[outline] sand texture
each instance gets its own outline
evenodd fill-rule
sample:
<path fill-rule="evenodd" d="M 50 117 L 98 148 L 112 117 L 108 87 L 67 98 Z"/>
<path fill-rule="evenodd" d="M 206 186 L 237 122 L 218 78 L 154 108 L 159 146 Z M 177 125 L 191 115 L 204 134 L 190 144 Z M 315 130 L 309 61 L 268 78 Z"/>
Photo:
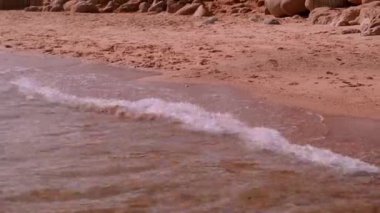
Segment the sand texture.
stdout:
<path fill-rule="evenodd" d="M 0 49 L 22 50 L 74 57 L 80 57 L 87 60 L 132 66 L 142 69 L 156 70 L 162 73 L 160 79 L 188 82 L 224 83 L 238 86 L 272 101 L 311 109 L 323 113 L 375 118 L 380 118 L 380 36 L 363 37 L 358 34 L 344 34 L 341 32 L 351 27 L 343 27 L 336 28 L 326 25 L 313 25 L 304 19 L 281 19 L 281 25 L 264 25 L 261 19 L 254 21 L 248 17 L 218 17 L 218 21 L 212 24 L 204 23 L 207 18 L 182 17 L 163 14 L 152 15 L 140 14 L 81 14 L 59 13 L 29 13 L 21 11 L 0 11 Z"/>

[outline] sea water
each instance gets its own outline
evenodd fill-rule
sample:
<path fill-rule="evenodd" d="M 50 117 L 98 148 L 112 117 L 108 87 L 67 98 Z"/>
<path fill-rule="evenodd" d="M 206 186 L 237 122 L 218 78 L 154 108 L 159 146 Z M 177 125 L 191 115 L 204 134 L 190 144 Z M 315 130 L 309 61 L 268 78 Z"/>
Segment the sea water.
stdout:
<path fill-rule="evenodd" d="M 317 147 L 318 143 L 339 143 L 331 135 L 331 130 L 323 121 L 323 116 L 305 110 L 273 105 L 261 100 L 242 95 L 238 90 L 225 86 L 217 85 L 164 83 L 143 80 L 153 74 L 130 69 L 94 64 L 86 64 L 79 61 L 49 57 L 20 55 L 0 53 L 0 209 L 5 212 L 127 212 L 135 211 L 152 212 L 207 212 L 211 211 L 236 212 L 341 212 L 353 210 L 360 212 L 379 212 L 379 184 L 378 149 L 369 159 L 363 159 L 323 147 Z"/>

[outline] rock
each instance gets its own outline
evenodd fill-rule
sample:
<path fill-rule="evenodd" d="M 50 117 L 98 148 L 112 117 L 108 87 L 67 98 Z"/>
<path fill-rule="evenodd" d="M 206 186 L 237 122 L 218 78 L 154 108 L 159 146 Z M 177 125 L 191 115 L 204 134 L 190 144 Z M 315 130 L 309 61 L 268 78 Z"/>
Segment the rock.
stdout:
<path fill-rule="evenodd" d="M 262 12 L 266 15 L 270 15 L 270 13 L 268 9 L 264 6 L 265 7 L 260 7 L 264 9 L 264 12 Z"/>
<path fill-rule="evenodd" d="M 360 12 L 359 16 L 356 21 L 358 23 L 356 24 L 360 24 L 363 20 L 367 18 L 372 19 L 379 15 L 380 13 L 380 1 L 376 2 L 374 2 L 366 4 L 360 6 Z"/>
<path fill-rule="evenodd" d="M 94 5 L 100 5 L 106 0 L 86 0 L 84 1 L 88 1 L 86 2 Z M 84 0 L 82 0 L 80 0 L 82 1 Z"/>
<path fill-rule="evenodd" d="M 361 0 L 362 5 L 363 4 L 366 4 L 371 2 L 380 1 L 378 0 Z"/>
<path fill-rule="evenodd" d="M 264 24 L 271 25 L 280 25 L 280 23 L 277 19 L 273 18 L 267 18 L 269 19 L 265 19 L 263 22 Z"/>
<path fill-rule="evenodd" d="M 78 3 L 78 0 L 71 0 L 67 2 L 63 5 L 63 10 L 66 11 L 70 11 L 72 7 L 73 6 Z"/>
<path fill-rule="evenodd" d="M 361 8 L 360 13 L 356 21 L 360 24 L 361 34 L 364 36 L 380 35 L 380 2 L 373 2 L 368 4 L 362 5 L 362 10 Z"/>
<path fill-rule="evenodd" d="M 207 9 L 204 5 L 200 5 L 194 13 L 193 16 L 196 17 L 202 17 L 207 16 L 209 15 L 209 11 Z"/>
<path fill-rule="evenodd" d="M 81 1 L 71 7 L 71 12 L 82 13 L 97 13 L 99 12 L 98 8 L 95 5 L 85 1 Z"/>
<path fill-rule="evenodd" d="M 235 14 L 239 12 L 239 8 L 232 8 L 230 12 L 231 14 Z"/>
<path fill-rule="evenodd" d="M 310 11 L 314 10 L 316 8 L 322 7 L 337 8 L 344 7 L 348 5 L 348 1 L 346 0 L 306 0 L 305 3 L 306 8 Z"/>
<path fill-rule="evenodd" d="M 113 12 L 116 8 L 116 6 L 114 2 L 113 1 L 109 1 L 105 7 L 100 10 L 100 12 L 105 13 L 109 13 Z"/>
<path fill-rule="evenodd" d="M 56 12 L 63 11 L 63 5 L 69 0 L 53 0 L 50 4 L 51 7 L 50 11 L 52 12 Z"/>
<path fill-rule="evenodd" d="M 240 8 L 238 12 L 241 13 L 248 13 L 252 11 L 252 9 L 248 8 Z"/>
<path fill-rule="evenodd" d="M 217 18 L 213 16 L 209 18 L 203 22 L 204 25 L 213 24 L 217 21 L 218 21 L 218 18 Z"/>
<path fill-rule="evenodd" d="M 353 21 L 356 20 L 360 13 L 360 7 L 351 7 L 342 11 L 342 12 L 335 22 L 334 25 L 337 26 L 343 26 L 354 25 Z"/>
<path fill-rule="evenodd" d="M 366 36 L 380 35 L 380 14 L 379 16 L 372 19 L 368 18 L 363 20 L 363 21 L 360 26 L 361 34 L 361 35 Z"/>
<path fill-rule="evenodd" d="M 305 0 L 265 0 L 265 5 L 269 12 L 276 17 L 292 16 L 294 15 L 303 13 L 307 11 L 305 5 Z"/>
<path fill-rule="evenodd" d="M 362 0 L 348 0 L 348 2 L 354 5 L 358 5 L 362 4 Z"/>
<path fill-rule="evenodd" d="M 195 4 L 188 4 L 183 7 L 176 12 L 175 14 L 178 15 L 190 15 L 194 14 L 194 13 L 198 8 L 201 4 L 197 3 L 193 3 Z"/>
<path fill-rule="evenodd" d="M 49 5 L 47 6 L 43 6 L 42 11 L 44 12 L 51 11 L 51 6 Z"/>
<path fill-rule="evenodd" d="M 281 6 L 281 0 L 265 0 L 265 6 L 267 10 L 268 8 L 269 13 L 275 16 L 276 17 L 281 17 L 286 16 L 286 13 L 283 11 L 282 10 L 280 4 Z"/>
<path fill-rule="evenodd" d="M 44 9 L 42 7 L 36 6 L 29 6 L 28 8 L 27 6 L 24 10 L 28 12 L 40 12 Z"/>
<path fill-rule="evenodd" d="M 146 2 L 141 2 L 143 3 L 140 3 L 138 12 L 139 12 L 143 13 L 148 12 L 149 6 L 150 5 Z"/>
<path fill-rule="evenodd" d="M 299 14 L 301 14 L 307 12 L 307 8 L 305 6 L 305 0 L 282 0 L 281 6 L 282 10 L 286 13 L 287 16 L 293 16 Z"/>
<path fill-rule="evenodd" d="M 333 9 L 325 7 L 317 8 L 312 11 L 309 16 L 309 20 L 314 24 L 331 24 L 334 26 L 339 26 L 358 25 L 364 22 L 368 24 L 362 24 L 366 26 L 371 22 L 372 23 L 377 21 L 370 21 L 377 18 L 376 17 L 380 16 L 380 2 L 374 2 L 367 4 L 347 8 L 345 9 L 338 9 L 340 8 Z"/>
<path fill-rule="evenodd" d="M 361 30 L 360 29 L 352 28 L 350 29 L 345 29 L 341 31 L 341 34 L 352 34 L 361 33 Z"/>
<path fill-rule="evenodd" d="M 243 8 L 247 7 L 247 5 L 242 3 L 238 4 L 237 4 L 231 7 L 232 8 Z"/>
<path fill-rule="evenodd" d="M 158 2 L 154 2 L 148 10 L 148 12 L 152 12 L 157 13 L 161 12 L 165 10 L 165 6 L 166 6 L 164 1 L 160 1 Z"/>
<path fill-rule="evenodd" d="M 43 0 L 43 6 L 47 6 L 51 4 L 51 0 Z"/>
<path fill-rule="evenodd" d="M 260 7 L 265 5 L 265 0 L 258 0 L 257 3 L 257 7 Z"/>
<path fill-rule="evenodd" d="M 309 15 L 309 20 L 314 24 L 323 24 L 323 25 L 332 23 L 335 19 L 340 16 L 341 12 L 341 10 L 335 9 L 331 9 L 327 7 L 321 7 L 314 9 Z"/>
<path fill-rule="evenodd" d="M 53 12 L 58 12 L 63 11 L 63 7 L 59 5 L 53 5 L 55 6 L 50 6 L 50 10 L 48 11 Z"/>
<path fill-rule="evenodd" d="M 249 19 L 249 20 L 255 22 L 262 22 L 264 20 L 263 15 L 256 14 Z"/>
<path fill-rule="evenodd" d="M 165 10 L 169 13 L 175 13 L 180 9 L 186 5 L 186 1 L 184 0 L 177 1 L 175 0 L 168 0 L 167 3 L 167 10 Z"/>
<path fill-rule="evenodd" d="M 117 12 L 137 12 L 139 9 L 139 4 L 142 2 L 139 0 L 129 0 L 128 2 L 120 6 L 117 10 Z"/>

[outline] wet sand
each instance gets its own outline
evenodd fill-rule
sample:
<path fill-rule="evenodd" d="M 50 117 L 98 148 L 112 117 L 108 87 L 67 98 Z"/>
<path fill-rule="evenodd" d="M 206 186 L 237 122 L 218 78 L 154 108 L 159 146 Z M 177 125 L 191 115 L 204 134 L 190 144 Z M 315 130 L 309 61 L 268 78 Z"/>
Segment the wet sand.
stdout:
<path fill-rule="evenodd" d="M 374 212 L 379 211 L 379 174 L 357 173 L 344 173 L 332 165 L 328 167 L 300 160 L 291 155 L 253 148 L 234 134 L 216 134 L 211 132 L 195 130 L 184 125 L 179 121 L 168 119 L 163 116 L 115 116 L 113 111 L 91 110 L 48 100 L 40 95 L 36 95 L 31 91 L 20 91 L 9 82 L 22 78 L 36 81 L 43 86 L 56 89 L 64 94 L 105 99 L 112 103 L 111 98 L 136 101 L 151 97 L 176 103 L 183 101 L 198 105 L 210 112 L 228 113 L 252 127 L 268 127 L 279 131 L 293 144 L 310 144 L 316 147 L 321 147 L 380 166 L 379 137 L 379 120 L 322 115 L 307 110 L 269 103 L 259 97 L 253 98 L 240 89 L 223 85 L 181 84 L 155 81 L 154 74 L 97 64 L 84 64 L 77 60 L 64 60 L 58 57 L 9 54 L 0 52 L 1 87 L 0 134 L 1 141 L 0 206 L 7 212 L 37 211 L 42 212 L 106 212 L 143 211 L 176 212 L 180 211 L 195 212 L 225 211 L 232 212 L 343 212 L 347 211 Z"/>
<path fill-rule="evenodd" d="M 362 37 L 358 34 L 341 35 L 340 31 L 346 27 L 336 29 L 330 26 L 311 25 L 305 19 L 285 19 L 280 26 L 270 26 L 249 20 L 249 16 L 237 17 L 218 17 L 219 21 L 211 25 L 202 25 L 204 19 L 162 15 L 151 16 L 136 14 L 78 14 L 72 15 L 65 13 L 26 13 L 19 11 L 0 11 L 0 45 L 2 49 L 26 50 L 48 54 L 69 56 L 115 64 L 119 64 L 146 69 L 158 70 L 162 74 L 159 78 L 163 80 L 182 82 L 224 83 L 237 86 L 257 96 L 267 98 L 271 101 L 292 106 L 307 108 L 320 113 L 372 118 L 380 118 L 380 93 L 379 74 L 380 60 L 379 56 L 380 40 L 378 36 L 370 37 Z"/>

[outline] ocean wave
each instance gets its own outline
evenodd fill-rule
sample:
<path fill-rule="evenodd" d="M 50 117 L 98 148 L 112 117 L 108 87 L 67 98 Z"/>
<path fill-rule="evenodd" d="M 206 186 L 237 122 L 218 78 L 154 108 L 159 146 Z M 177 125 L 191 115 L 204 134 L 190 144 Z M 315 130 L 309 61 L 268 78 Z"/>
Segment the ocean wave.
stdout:
<path fill-rule="evenodd" d="M 251 127 L 227 113 L 221 113 L 209 112 L 199 106 L 193 104 L 182 102 L 168 102 L 164 100 L 156 98 L 148 98 L 135 101 L 112 99 L 105 99 L 86 97 L 80 97 L 73 95 L 64 93 L 56 89 L 39 85 L 37 82 L 27 78 L 21 78 L 11 83 L 18 87 L 21 92 L 27 95 L 39 95 L 48 101 L 51 102 L 85 110 L 114 114 L 120 116 L 131 116 L 153 118 L 161 117 L 175 120 L 194 130 L 216 134 L 230 134 L 238 136 L 241 139 L 251 148 L 256 149 L 270 150 L 276 153 L 291 155 L 301 160 L 315 163 L 321 165 L 334 168 L 346 173 L 366 172 L 371 173 L 377 173 L 380 171 L 378 167 L 354 158 L 344 156 L 326 149 L 317 148 L 310 145 L 299 145 L 291 143 L 276 130 L 263 127 Z"/>

